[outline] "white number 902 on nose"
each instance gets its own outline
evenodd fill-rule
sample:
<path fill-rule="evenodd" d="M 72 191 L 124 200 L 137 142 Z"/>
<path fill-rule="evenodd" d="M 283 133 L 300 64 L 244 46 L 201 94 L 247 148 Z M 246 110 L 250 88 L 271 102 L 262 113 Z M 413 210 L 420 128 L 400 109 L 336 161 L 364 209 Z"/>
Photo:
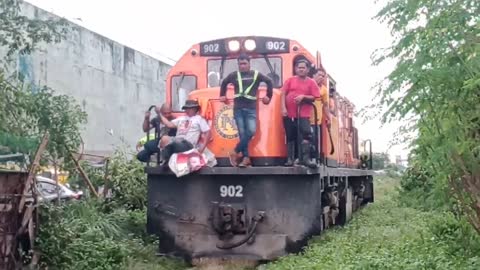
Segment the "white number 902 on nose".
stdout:
<path fill-rule="evenodd" d="M 220 188 L 220 196 L 223 197 L 243 197 L 243 186 L 239 185 L 233 186 L 235 185 L 221 185 Z"/>

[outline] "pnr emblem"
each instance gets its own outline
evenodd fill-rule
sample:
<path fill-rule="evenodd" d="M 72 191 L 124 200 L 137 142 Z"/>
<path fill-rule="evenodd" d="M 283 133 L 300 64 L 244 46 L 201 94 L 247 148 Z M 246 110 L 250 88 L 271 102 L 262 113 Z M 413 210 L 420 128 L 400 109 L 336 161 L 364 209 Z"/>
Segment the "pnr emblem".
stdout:
<path fill-rule="evenodd" d="M 233 107 L 230 105 L 225 105 L 219 110 L 215 116 L 215 128 L 218 134 L 222 137 L 228 139 L 234 139 L 238 137 L 238 131 L 233 115 Z"/>

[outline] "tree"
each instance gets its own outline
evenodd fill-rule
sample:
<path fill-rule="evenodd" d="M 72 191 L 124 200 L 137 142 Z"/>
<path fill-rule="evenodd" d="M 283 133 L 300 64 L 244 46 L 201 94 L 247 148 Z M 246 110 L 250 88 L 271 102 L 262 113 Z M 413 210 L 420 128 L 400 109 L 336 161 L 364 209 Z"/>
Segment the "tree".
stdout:
<path fill-rule="evenodd" d="M 418 135 L 410 142 L 415 150 L 414 160 L 434 179 L 434 183 L 456 199 L 455 203 L 460 205 L 474 227 L 480 232 L 480 87 L 480 8 L 480 0 L 390 0 L 377 15 L 377 19 L 388 24 L 395 39 L 391 47 L 378 51 L 374 56 L 376 65 L 390 58 L 398 61 L 395 70 L 377 85 L 377 103 L 367 109 L 374 113 L 382 112 L 383 123 L 406 119 L 409 125 L 403 129 L 404 134 L 413 132 Z"/>
<path fill-rule="evenodd" d="M 372 166 L 374 170 L 381 170 L 386 168 L 386 167 L 390 162 L 389 155 L 386 153 L 373 153 L 372 156 Z"/>
<path fill-rule="evenodd" d="M 41 87 L 25 84 L 14 74 L 8 74 L 7 65 L 4 65 L 4 69 L 0 69 L 0 126 L 0 142 L 3 146 L 1 152 L 19 152 L 32 154 L 44 132 L 48 131 L 50 135 L 47 154 L 55 160 L 68 156 L 67 149 L 76 149 L 80 143 L 80 128 L 86 121 L 86 115 L 70 96 L 62 95 L 56 95 L 53 90 L 45 86 Z M 60 42 L 67 32 L 68 28 L 65 19 L 50 18 L 43 20 L 37 18 L 31 19 L 21 14 L 21 1 L 15 0 L 0 0 L 0 46 L 6 49 L 7 54 L 2 63 L 7 64 L 20 54 L 29 54 L 36 48 L 42 44 Z"/>
<path fill-rule="evenodd" d="M 56 43 L 60 42 L 64 37 L 68 31 L 68 25 L 66 19 L 52 18 L 46 20 L 29 18 L 25 16 L 21 15 L 21 5 L 22 1 L 16 0 L 0 0 L 0 46 L 7 48 L 7 58 L 2 61 L 11 60 L 15 54 L 29 54 L 38 47 L 42 42 L 49 43 L 55 42 Z"/>

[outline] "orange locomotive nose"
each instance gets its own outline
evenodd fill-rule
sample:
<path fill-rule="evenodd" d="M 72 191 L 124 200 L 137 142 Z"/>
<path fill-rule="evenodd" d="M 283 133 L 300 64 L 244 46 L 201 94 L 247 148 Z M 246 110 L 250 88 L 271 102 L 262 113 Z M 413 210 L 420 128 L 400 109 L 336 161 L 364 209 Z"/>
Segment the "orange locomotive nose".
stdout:
<path fill-rule="evenodd" d="M 212 134 L 212 139 L 208 145 L 209 149 L 215 154 L 219 166 L 231 166 L 229 156 L 239 141 L 238 130 L 233 115 L 234 102 L 232 93 L 233 89 L 227 90 L 227 96 L 228 100 L 226 104 L 219 100 L 219 88 L 209 88 L 197 90 L 191 93 L 189 98 L 198 99 L 202 107 L 202 115 L 210 122 Z M 257 99 L 257 127 L 256 132 L 249 146 L 249 150 L 252 163 L 264 166 L 283 164 L 286 155 L 285 136 L 282 119 L 281 108 L 281 95 L 280 90 L 275 90 L 270 104 L 266 105 L 261 102 L 261 98 Z M 259 89 L 259 98 L 264 96 L 266 91 L 265 89 Z"/>

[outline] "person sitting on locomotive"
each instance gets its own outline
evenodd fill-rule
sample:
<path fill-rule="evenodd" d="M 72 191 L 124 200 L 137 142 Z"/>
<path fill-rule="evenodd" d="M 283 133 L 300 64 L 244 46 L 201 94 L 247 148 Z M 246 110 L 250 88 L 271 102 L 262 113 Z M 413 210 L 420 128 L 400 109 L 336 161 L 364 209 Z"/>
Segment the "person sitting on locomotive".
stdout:
<path fill-rule="evenodd" d="M 266 96 L 261 99 L 265 105 L 269 104 L 273 94 L 273 84 L 271 79 L 258 71 L 250 69 L 250 59 L 248 55 L 242 53 L 238 58 L 238 63 L 239 71 L 232 72 L 222 81 L 220 93 L 220 101 L 227 103 L 226 95 L 227 87 L 230 83 L 234 85 L 234 118 L 238 129 L 240 141 L 235 148 L 230 154 L 230 161 L 233 166 L 246 167 L 251 165 L 251 161 L 249 156 L 248 147 L 249 143 L 256 132 L 256 121 L 257 117 L 256 104 L 258 88 L 261 82 L 267 83 L 267 91 Z"/>
<path fill-rule="evenodd" d="M 148 138 L 149 137 L 145 136 L 141 138 L 140 138 L 137 143 L 136 146 L 137 153 L 138 152 L 140 152 L 143 147 L 148 140 Z"/>
<path fill-rule="evenodd" d="M 286 166 L 292 166 L 295 156 L 296 139 L 301 140 L 301 148 L 302 156 L 299 157 L 302 164 L 311 167 L 316 167 L 316 163 L 311 161 L 311 155 L 310 146 L 313 138 L 309 120 L 312 113 L 312 106 L 308 105 L 301 105 L 305 102 L 314 102 L 315 99 L 320 97 L 320 90 L 316 82 L 307 76 L 309 68 L 308 62 L 302 59 L 295 62 L 295 73 L 296 75 L 286 80 L 282 89 L 282 108 L 284 128 L 287 139 L 287 150 L 288 154 Z M 297 138 L 297 124 L 299 121 L 301 138 Z M 300 105 L 300 115 L 297 116 L 297 109 Z"/>
<path fill-rule="evenodd" d="M 142 162 L 148 162 L 152 154 L 156 153 L 158 154 L 160 150 L 158 146 L 161 137 L 165 135 L 172 136 L 176 135 L 176 128 L 171 129 L 160 122 L 160 116 L 164 116 L 167 120 L 172 120 L 174 119 L 171 108 L 168 104 L 164 103 L 161 107 L 156 106 L 155 109 L 157 116 L 150 120 L 151 113 L 148 110 L 145 114 L 143 125 L 143 131 L 147 132 L 154 127 L 155 133 L 150 135 L 149 140 L 143 143 L 143 149 L 137 155 L 137 159 Z M 157 136 L 156 139 L 154 134 L 158 135 Z"/>
<path fill-rule="evenodd" d="M 159 146 L 162 150 L 162 161 L 167 163 L 172 154 L 184 152 L 196 148 L 201 153 L 203 153 L 210 138 L 210 127 L 207 122 L 202 116 L 198 114 L 200 106 L 197 100 L 187 100 L 181 110 L 185 110 L 186 115 L 182 116 L 170 121 L 165 116 L 160 116 L 161 122 L 166 126 L 170 128 L 177 128 L 176 136 L 165 136 L 161 137 Z"/>

